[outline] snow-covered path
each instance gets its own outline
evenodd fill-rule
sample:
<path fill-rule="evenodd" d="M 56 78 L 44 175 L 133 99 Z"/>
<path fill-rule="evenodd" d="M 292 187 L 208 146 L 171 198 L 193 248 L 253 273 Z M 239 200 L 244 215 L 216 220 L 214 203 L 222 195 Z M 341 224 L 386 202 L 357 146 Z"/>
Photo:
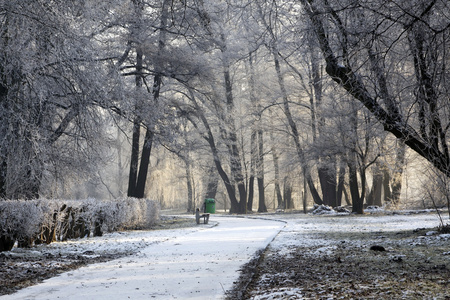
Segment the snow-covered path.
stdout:
<path fill-rule="evenodd" d="M 206 226 L 202 225 L 193 229 L 171 231 L 165 241 L 155 242 L 134 255 L 104 263 L 90 265 L 47 280 L 38 285 L 23 289 L 12 295 L 5 296 L 0 299 L 98 299 L 220 299 L 224 298 L 225 291 L 231 288 L 233 283 L 238 277 L 238 271 L 241 266 L 251 259 L 257 250 L 264 248 L 268 245 L 283 227 L 284 223 L 275 221 L 245 218 L 212 216 L 210 222 L 218 222 L 217 226 Z M 152 239 L 155 232 L 149 232 L 148 240 Z M 161 233 L 157 233 L 159 239 L 161 241 Z M 142 239 L 148 238 L 143 234 Z"/>

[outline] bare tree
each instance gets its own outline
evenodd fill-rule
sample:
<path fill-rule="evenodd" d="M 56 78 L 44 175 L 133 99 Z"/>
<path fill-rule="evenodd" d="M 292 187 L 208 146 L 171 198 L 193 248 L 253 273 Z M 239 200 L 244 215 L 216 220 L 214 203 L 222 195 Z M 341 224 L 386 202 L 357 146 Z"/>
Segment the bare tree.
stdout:
<path fill-rule="evenodd" d="M 333 80 L 367 108 L 383 126 L 385 130 L 393 134 L 444 174 L 450 176 L 450 156 L 446 134 L 449 125 L 448 110 L 448 93 L 444 87 L 447 79 L 446 63 L 448 59 L 446 48 L 450 28 L 447 17 L 438 12 L 449 9 L 447 1 L 415 1 L 402 3 L 381 0 L 369 3 L 356 1 L 347 1 L 331 4 L 326 0 L 301 0 L 303 7 L 310 20 L 326 64 L 326 71 Z M 403 61 L 402 66 L 389 73 L 379 67 L 389 63 L 390 59 Z M 398 92 L 393 98 L 388 91 L 399 91 L 395 86 L 400 84 L 407 92 Z M 404 57 L 398 57 L 398 53 L 403 53 Z M 374 46 L 378 54 L 374 55 Z M 410 75 L 412 71 L 416 78 Z"/>

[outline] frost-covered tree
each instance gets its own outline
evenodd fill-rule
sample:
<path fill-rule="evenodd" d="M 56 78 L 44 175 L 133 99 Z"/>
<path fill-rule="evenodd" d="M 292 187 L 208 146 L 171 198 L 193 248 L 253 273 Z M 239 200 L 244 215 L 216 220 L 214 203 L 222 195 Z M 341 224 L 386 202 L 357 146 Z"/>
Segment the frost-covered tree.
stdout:
<path fill-rule="evenodd" d="M 93 41 L 103 26 L 95 18 L 103 18 L 101 13 L 105 3 L 101 4 L 91 1 L 79 3 L 62 1 L 2 1 L 0 5 L 0 174 L 0 198 L 36 198 L 39 194 L 41 184 L 46 177 L 56 177 L 59 172 L 74 171 L 80 170 L 97 145 L 102 117 L 101 109 L 105 104 L 106 99 L 105 82 L 102 78 L 106 75 Z M 94 10 L 101 15 L 93 15 Z"/>
<path fill-rule="evenodd" d="M 391 133 L 424 158 L 445 175 L 450 177 L 450 157 L 448 136 L 449 120 L 448 66 L 449 16 L 444 12 L 450 10 L 447 1 L 388 1 L 384 0 L 372 1 L 345 1 L 333 2 L 325 0 L 301 0 L 304 10 L 310 20 L 326 64 L 326 72 L 334 81 L 368 109 L 383 126 L 385 130 Z"/>

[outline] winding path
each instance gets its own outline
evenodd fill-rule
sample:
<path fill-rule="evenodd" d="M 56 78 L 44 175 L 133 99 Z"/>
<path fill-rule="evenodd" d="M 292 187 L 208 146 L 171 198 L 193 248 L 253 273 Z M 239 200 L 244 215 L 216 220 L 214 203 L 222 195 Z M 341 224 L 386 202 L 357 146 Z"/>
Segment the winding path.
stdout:
<path fill-rule="evenodd" d="M 239 268 L 251 259 L 257 250 L 264 248 L 270 243 L 283 227 L 284 223 L 275 221 L 245 218 L 212 216 L 209 223 L 218 224 L 214 226 L 198 225 L 203 227 L 199 230 L 186 231 L 180 230 L 180 234 L 163 242 L 153 244 L 134 255 L 104 263 L 93 264 L 61 275 L 47 280 L 40 284 L 23 289 L 14 294 L 2 297 L 0 299 L 84 299 L 106 300 L 121 299 L 224 299 L 225 291 L 230 289 L 239 275 Z"/>

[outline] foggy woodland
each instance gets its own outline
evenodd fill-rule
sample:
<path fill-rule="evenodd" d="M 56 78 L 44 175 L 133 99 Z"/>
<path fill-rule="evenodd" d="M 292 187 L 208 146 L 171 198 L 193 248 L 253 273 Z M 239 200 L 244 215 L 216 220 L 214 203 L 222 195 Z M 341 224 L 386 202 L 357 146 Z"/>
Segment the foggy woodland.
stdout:
<path fill-rule="evenodd" d="M 450 4 L 445 0 L 292 0 L 275 1 L 222 0 L 2 0 L 0 4 L 0 199 L 103 199 L 146 198 L 158 201 L 162 208 L 177 208 L 192 212 L 206 198 L 216 198 L 216 207 L 233 213 L 262 212 L 275 209 L 305 209 L 313 205 L 348 206 L 356 213 L 363 213 L 365 205 L 393 207 L 430 207 L 447 205 L 450 198 L 450 69 Z"/>

